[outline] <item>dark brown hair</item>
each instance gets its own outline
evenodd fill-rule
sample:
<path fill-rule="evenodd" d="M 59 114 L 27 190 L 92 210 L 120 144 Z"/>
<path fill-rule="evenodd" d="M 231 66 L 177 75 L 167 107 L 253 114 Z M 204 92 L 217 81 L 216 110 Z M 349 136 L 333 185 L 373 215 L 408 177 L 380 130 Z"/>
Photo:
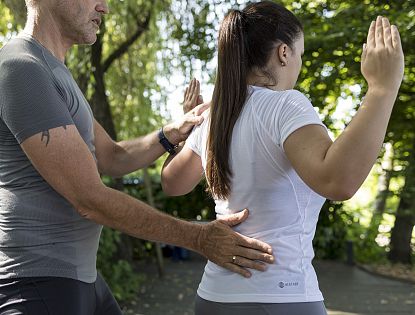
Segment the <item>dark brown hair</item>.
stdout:
<path fill-rule="evenodd" d="M 293 49 L 295 41 L 303 31 L 301 23 L 288 9 L 271 1 L 262 2 L 249 4 L 243 11 L 231 10 L 224 19 L 219 30 L 218 51 L 218 60 L 217 73 L 210 112 L 210 130 L 207 143 L 207 157 L 206 176 L 210 191 L 217 198 L 225 199 L 229 196 L 232 173 L 229 162 L 231 140 L 234 126 L 244 106 L 247 96 L 247 75 L 254 69 L 260 70 L 267 76 L 266 66 L 276 44 L 284 43 Z"/>

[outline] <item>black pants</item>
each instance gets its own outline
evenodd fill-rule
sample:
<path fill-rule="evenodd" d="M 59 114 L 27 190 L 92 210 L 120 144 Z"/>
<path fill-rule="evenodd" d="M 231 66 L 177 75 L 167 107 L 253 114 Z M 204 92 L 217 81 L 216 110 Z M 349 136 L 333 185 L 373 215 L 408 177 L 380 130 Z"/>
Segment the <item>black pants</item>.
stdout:
<path fill-rule="evenodd" d="M 0 315 L 122 315 L 121 310 L 102 277 L 99 274 L 95 283 L 86 283 L 76 280 L 66 278 L 50 277 L 40 277 L 0 280 Z"/>
<path fill-rule="evenodd" d="M 195 314 L 198 315 L 269 315 L 327 315 L 327 313 L 323 301 L 319 302 L 289 303 L 219 303 L 205 300 L 196 295 L 195 306 Z"/>

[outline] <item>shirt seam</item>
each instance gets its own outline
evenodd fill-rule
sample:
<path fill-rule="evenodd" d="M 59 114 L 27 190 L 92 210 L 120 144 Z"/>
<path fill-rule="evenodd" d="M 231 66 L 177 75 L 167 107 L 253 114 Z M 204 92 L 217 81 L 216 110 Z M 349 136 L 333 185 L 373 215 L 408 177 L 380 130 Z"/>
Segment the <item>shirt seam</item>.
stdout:
<path fill-rule="evenodd" d="M 304 248 L 304 233 L 302 233 L 300 235 L 300 242 L 302 254 L 301 263 L 301 269 L 303 276 L 304 274 L 305 283 L 307 282 L 306 280 L 306 276 L 304 268 L 304 259 L 305 255 Z M 311 199 L 312 194 L 310 190 L 307 203 L 304 209 L 304 214 L 302 222 L 302 231 L 304 232 L 305 230 L 305 224 L 307 212 Z M 305 286 L 305 293 L 307 297 L 308 295 L 308 288 L 306 284 Z"/>

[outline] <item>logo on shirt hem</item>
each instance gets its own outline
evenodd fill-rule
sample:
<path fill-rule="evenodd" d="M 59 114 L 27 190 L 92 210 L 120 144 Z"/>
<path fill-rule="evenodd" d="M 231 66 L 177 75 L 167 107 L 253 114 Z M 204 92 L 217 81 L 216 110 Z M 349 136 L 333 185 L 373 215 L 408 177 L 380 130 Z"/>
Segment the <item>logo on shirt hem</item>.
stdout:
<path fill-rule="evenodd" d="M 299 285 L 299 282 L 282 282 L 282 281 L 278 283 L 278 285 L 280 288 L 291 287 L 295 287 Z"/>

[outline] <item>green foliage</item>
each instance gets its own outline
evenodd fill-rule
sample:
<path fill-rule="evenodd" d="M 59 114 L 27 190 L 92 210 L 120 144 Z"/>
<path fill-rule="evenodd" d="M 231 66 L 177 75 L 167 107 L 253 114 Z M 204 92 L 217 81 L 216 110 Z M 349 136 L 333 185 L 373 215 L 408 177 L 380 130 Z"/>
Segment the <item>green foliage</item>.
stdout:
<path fill-rule="evenodd" d="M 372 233 L 378 234 L 378 226 L 366 228 L 359 224 L 355 224 L 353 227 L 348 230 L 350 236 L 350 240 L 352 240 L 354 245 L 354 254 L 357 261 L 361 263 L 386 262 L 387 254 L 386 248 L 378 245 L 368 238 L 366 237 Z"/>
<path fill-rule="evenodd" d="M 128 262 L 124 260 L 114 260 L 114 257 L 117 251 L 118 246 L 121 241 L 121 233 L 117 231 L 104 227 L 101 234 L 99 251 L 97 257 L 97 265 L 99 271 L 107 282 L 117 300 L 121 302 L 133 298 L 137 291 L 142 277 L 134 271 L 132 265 Z"/>
<path fill-rule="evenodd" d="M 322 259 L 347 260 L 347 243 L 351 241 L 353 248 L 353 255 L 355 260 L 362 263 L 375 262 L 382 262 L 386 260 L 386 248 L 381 247 L 367 238 L 367 234 L 375 232 L 369 230 L 360 223 L 356 213 L 351 213 L 344 208 L 342 203 L 327 201 L 322 207 L 319 218 L 315 237 L 313 241 L 314 250 L 317 258 Z M 377 235 L 378 226 L 374 227 Z"/>
<path fill-rule="evenodd" d="M 211 220 L 215 219 L 214 204 L 213 199 L 209 197 L 206 191 L 206 184 L 203 182 L 199 183 L 192 192 L 183 196 L 175 197 L 167 197 L 162 190 L 160 182 L 160 177 L 158 172 L 153 172 L 151 175 L 151 181 L 154 200 L 156 208 L 177 217 L 188 220 Z M 126 185 L 125 190 L 128 194 L 142 200 L 146 200 L 146 193 L 143 184 L 135 184 L 131 185 Z"/>
<path fill-rule="evenodd" d="M 20 27 L 15 23 L 15 20 L 13 15 L 9 8 L 1 1 L 0 2 L 0 10 L 1 14 L 0 21 L 0 47 L 1 47 L 9 40 L 14 36 L 16 35 Z"/>
<path fill-rule="evenodd" d="M 346 251 L 347 229 L 351 219 L 347 213 L 343 211 L 341 203 L 337 203 L 326 201 L 322 208 L 320 213 L 315 238 L 314 236 L 313 244 L 315 252 L 317 258 L 324 259 L 342 259 L 345 257 Z"/>

